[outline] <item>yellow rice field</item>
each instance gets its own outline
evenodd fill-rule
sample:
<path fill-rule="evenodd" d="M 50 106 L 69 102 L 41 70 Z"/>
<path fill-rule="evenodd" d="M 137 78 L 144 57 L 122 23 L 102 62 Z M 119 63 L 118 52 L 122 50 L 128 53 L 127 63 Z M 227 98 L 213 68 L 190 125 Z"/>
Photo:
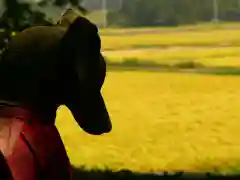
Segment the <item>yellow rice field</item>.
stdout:
<path fill-rule="evenodd" d="M 169 31 L 165 32 L 158 31 L 153 33 L 141 33 L 129 34 L 128 30 L 124 33 L 108 36 L 107 34 L 106 36 L 102 35 L 103 49 L 109 50 L 120 49 L 124 49 L 131 48 L 137 46 L 137 47 L 141 46 L 145 47 L 152 46 L 193 46 L 228 45 L 232 45 L 232 46 L 240 44 L 240 33 L 239 29 L 227 29 L 223 30 L 219 30 L 201 31 L 177 31 L 173 32 Z"/>
<path fill-rule="evenodd" d="M 57 124 L 63 138 L 72 162 L 75 165 L 86 165 L 91 168 L 96 166 L 100 168 L 107 166 L 114 169 L 126 168 L 137 171 L 164 170 L 178 170 L 197 171 L 212 170 L 217 168 L 222 169 L 233 167 L 239 164 L 240 156 L 240 133 L 239 129 L 240 125 L 240 115 L 239 111 L 240 103 L 240 77 L 231 77 L 179 74 L 139 72 L 111 72 L 108 75 L 103 91 L 113 123 L 113 131 L 109 134 L 98 137 L 88 135 L 81 130 L 74 121 L 69 111 L 64 106 L 60 109 L 57 120 Z"/>
<path fill-rule="evenodd" d="M 103 168 L 120 169 L 125 168 L 136 171 L 160 171 L 164 170 L 209 171 L 215 170 L 228 171 L 240 165 L 240 114 L 239 110 L 240 104 L 240 76 L 221 76 L 178 73 L 115 71 L 109 72 L 104 85 L 103 92 L 113 123 L 113 132 L 102 136 L 91 136 L 82 131 L 74 121 L 69 111 L 64 107 L 60 107 L 57 118 L 57 124 L 65 144 L 72 163 L 77 166 L 84 165 L 90 168 L 96 167 Z M 229 25 L 230 28 L 196 28 L 192 30 L 181 28 L 163 30 L 158 28 L 156 33 L 145 33 L 150 29 L 133 30 L 134 34 L 129 36 L 129 30 L 102 30 L 103 53 L 110 61 L 121 62 L 127 59 L 134 59 L 148 61 L 153 61 L 157 63 L 173 63 L 185 60 L 197 61 L 209 66 L 240 66 L 240 31 Z"/>
<path fill-rule="evenodd" d="M 122 62 L 126 60 L 133 59 L 139 61 L 150 61 L 155 63 L 172 65 L 184 61 L 192 61 L 200 63 L 206 66 L 214 66 L 218 67 L 225 66 L 239 66 L 240 52 L 240 37 L 239 24 L 227 24 L 229 25 L 209 26 L 211 25 L 201 26 L 196 26 L 172 28 L 154 28 L 150 29 L 144 28 L 140 29 L 102 30 L 102 50 L 104 55 L 112 62 Z"/>
<path fill-rule="evenodd" d="M 190 61 L 197 62 L 209 67 L 224 67 L 228 66 L 233 67 L 240 67 L 240 47 L 197 47 L 197 48 L 188 46 L 190 47 L 181 47 L 159 48 L 133 49 L 131 50 L 122 50 L 106 51 L 103 53 L 107 58 L 110 62 L 117 62 L 121 63 L 128 60 L 134 60 L 138 62 L 153 62 L 157 64 L 161 64 L 172 65 L 182 62 Z"/>

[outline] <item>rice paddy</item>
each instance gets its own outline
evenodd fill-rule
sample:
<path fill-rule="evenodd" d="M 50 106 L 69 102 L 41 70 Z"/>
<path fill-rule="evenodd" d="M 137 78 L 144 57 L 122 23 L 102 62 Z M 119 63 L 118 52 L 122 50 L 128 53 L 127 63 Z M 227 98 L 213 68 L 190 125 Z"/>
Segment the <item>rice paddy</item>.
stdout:
<path fill-rule="evenodd" d="M 113 129 L 111 133 L 100 136 L 91 136 L 82 131 L 75 122 L 69 110 L 65 107 L 60 107 L 57 118 L 57 125 L 65 144 L 72 163 L 77 166 L 85 165 L 89 168 L 97 167 L 101 169 L 107 167 L 114 170 L 125 169 L 144 172 L 149 171 L 160 171 L 164 170 L 173 171 L 179 170 L 192 171 L 211 171 L 232 172 L 240 163 L 240 130 L 240 115 L 239 111 L 240 103 L 240 76 L 221 76 L 197 74 L 159 72 L 123 71 L 112 71 L 110 68 L 102 91 L 112 119 Z M 158 28 L 156 33 L 148 33 L 149 29 L 145 30 L 141 29 L 139 34 L 134 29 L 134 35 L 129 36 L 129 30 L 104 30 L 102 36 L 103 52 L 109 61 L 120 63 L 127 59 L 135 59 L 139 61 L 149 61 L 161 64 L 170 64 L 188 60 L 200 62 L 206 66 L 215 67 L 225 66 L 238 67 L 240 63 L 240 31 L 231 25 L 219 29 L 213 28 L 173 29 L 164 29 Z"/>

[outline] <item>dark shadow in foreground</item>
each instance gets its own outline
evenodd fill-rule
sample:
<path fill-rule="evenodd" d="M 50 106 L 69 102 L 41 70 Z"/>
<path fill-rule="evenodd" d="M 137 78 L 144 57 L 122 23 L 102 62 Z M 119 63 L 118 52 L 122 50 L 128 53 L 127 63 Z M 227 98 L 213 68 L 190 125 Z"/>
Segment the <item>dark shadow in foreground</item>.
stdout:
<path fill-rule="evenodd" d="M 150 174 L 152 173 L 147 174 L 139 173 L 135 173 L 127 170 L 117 171 L 119 172 L 114 172 L 110 170 L 87 170 L 84 168 L 74 168 L 73 171 L 73 180 L 151 180 L 172 179 L 181 180 L 200 179 L 198 180 L 205 179 L 240 179 L 240 175 L 224 176 L 211 174 L 209 173 L 198 174 L 194 174 L 183 172 L 185 173 L 181 172 L 170 174 L 166 173 Z"/>

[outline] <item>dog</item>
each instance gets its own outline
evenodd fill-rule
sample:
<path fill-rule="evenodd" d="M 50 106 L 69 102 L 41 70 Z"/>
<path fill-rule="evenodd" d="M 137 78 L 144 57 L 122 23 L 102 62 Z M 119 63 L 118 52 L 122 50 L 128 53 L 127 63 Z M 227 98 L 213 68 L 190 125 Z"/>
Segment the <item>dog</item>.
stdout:
<path fill-rule="evenodd" d="M 3 153 L 7 161 L 13 176 L 14 180 L 33 180 L 37 179 L 54 180 L 63 180 L 71 179 L 71 166 L 60 136 L 54 124 L 55 122 L 57 108 L 61 105 L 67 106 L 73 114 L 74 118 L 81 128 L 88 133 L 94 135 L 100 135 L 105 133 L 109 133 L 112 129 L 112 124 L 103 98 L 101 94 L 101 90 L 106 74 L 106 63 L 104 58 L 101 53 L 101 40 L 98 34 L 98 28 L 86 18 L 78 16 L 67 26 L 58 25 L 48 26 L 37 26 L 26 29 L 20 32 L 9 41 L 0 59 L 0 119 L 9 119 L 4 127 L 10 130 L 17 124 L 21 124 L 16 131 L 19 132 L 15 138 L 11 138 L 6 135 L 4 140 L 5 144 L 11 144 Z"/>

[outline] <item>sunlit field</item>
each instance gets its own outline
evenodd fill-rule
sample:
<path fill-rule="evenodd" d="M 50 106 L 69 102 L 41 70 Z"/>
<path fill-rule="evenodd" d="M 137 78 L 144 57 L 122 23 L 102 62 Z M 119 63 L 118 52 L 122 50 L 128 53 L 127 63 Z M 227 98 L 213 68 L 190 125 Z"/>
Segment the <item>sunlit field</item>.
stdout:
<path fill-rule="evenodd" d="M 181 170 L 196 171 L 213 170 L 217 168 L 224 170 L 233 167 L 240 162 L 240 133 L 239 129 L 240 123 L 240 115 L 239 111 L 240 103 L 240 77 L 227 77 L 198 75 L 157 73 L 133 72 L 110 72 L 108 76 L 103 92 L 113 121 L 113 130 L 110 134 L 99 137 L 89 136 L 81 130 L 74 121 L 70 113 L 66 108 L 62 107 L 58 115 L 57 123 L 63 138 L 72 162 L 75 165 L 87 165 L 88 168 L 96 166 L 103 168 L 107 167 L 115 169 L 126 168 L 137 171 L 162 170 Z"/>
<path fill-rule="evenodd" d="M 162 32 L 159 30 L 155 32 L 145 33 L 131 33 L 127 31 L 127 29 L 125 33 L 118 33 L 115 35 L 111 35 L 102 36 L 103 44 L 103 49 L 109 50 L 120 49 L 132 48 L 136 47 L 169 46 L 206 46 L 223 45 L 240 46 L 240 33 L 239 29 L 227 29 L 221 30 L 213 29 L 215 30 L 203 31 L 190 31 L 186 30 L 186 31 L 182 30 L 176 31 L 169 31 Z"/>
<path fill-rule="evenodd" d="M 188 46 L 190 47 L 181 47 L 159 48 L 147 48 L 127 50 L 120 50 L 108 51 L 104 53 L 109 61 L 121 63 L 128 60 L 133 60 L 140 63 L 143 62 L 155 63 L 161 65 L 172 65 L 183 62 L 194 62 L 203 64 L 204 66 L 213 67 L 227 67 L 225 66 L 234 67 L 240 67 L 240 47 L 197 47 L 197 48 Z"/>
<path fill-rule="evenodd" d="M 180 170 L 191 171 L 214 171 L 229 172 L 236 171 L 236 167 L 240 165 L 240 115 L 239 111 L 240 103 L 240 76 L 225 76 L 178 73 L 127 71 L 109 71 L 103 89 L 103 94 L 112 118 L 113 126 L 113 132 L 102 136 L 91 136 L 82 131 L 73 119 L 71 113 L 64 107 L 60 107 L 57 118 L 57 124 L 65 144 L 72 163 L 77 166 L 84 165 L 90 168 L 97 167 L 103 169 L 107 167 L 111 169 L 129 169 L 135 171 L 161 171 L 165 170 L 172 171 Z M 102 31 L 103 52 L 109 61 L 122 62 L 127 59 L 135 59 L 141 61 L 152 61 L 160 64 L 164 63 L 169 64 L 187 60 L 196 61 L 208 66 L 240 66 L 240 36 L 239 25 L 222 26 L 218 28 L 211 28 L 207 26 L 162 29 L 158 28 L 156 33 L 149 33 L 150 29 L 130 30 L 135 32 L 129 36 L 130 31 L 113 29 Z"/>
<path fill-rule="evenodd" d="M 102 46 L 103 54 L 112 62 L 122 62 L 126 60 L 133 59 L 136 61 L 148 61 L 160 64 L 164 64 L 173 65 L 177 63 L 181 63 L 183 61 L 190 61 L 200 63 L 206 66 L 224 67 L 227 66 L 234 67 L 239 66 L 240 51 L 240 37 L 239 24 L 235 24 L 221 25 L 217 25 L 206 25 L 191 26 L 172 28 L 151 28 L 116 30 L 102 30 Z"/>

